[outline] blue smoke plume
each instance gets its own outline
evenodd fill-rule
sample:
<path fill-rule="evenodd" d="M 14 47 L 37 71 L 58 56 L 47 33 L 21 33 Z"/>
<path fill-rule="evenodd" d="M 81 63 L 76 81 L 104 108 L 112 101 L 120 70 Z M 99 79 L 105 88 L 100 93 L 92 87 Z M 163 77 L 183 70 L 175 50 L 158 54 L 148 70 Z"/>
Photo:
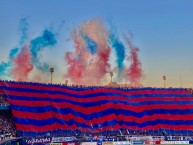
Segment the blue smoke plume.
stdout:
<path fill-rule="evenodd" d="M 22 18 L 21 20 L 20 18 L 20 23 L 19 27 L 21 35 L 20 42 L 19 40 L 19 45 L 22 46 L 25 42 L 27 39 L 28 35 L 29 25 L 27 19 L 28 18 Z"/>
<path fill-rule="evenodd" d="M 85 40 L 86 44 L 86 48 L 89 50 L 92 55 L 94 55 L 97 51 L 97 44 L 92 38 L 91 39 L 88 35 L 84 34 L 82 35 L 84 40 Z"/>
<path fill-rule="evenodd" d="M 119 70 L 122 70 L 124 68 L 124 64 L 123 64 L 125 57 L 125 48 L 123 44 L 116 35 L 117 34 L 113 33 L 109 36 L 111 46 L 115 49 L 117 60 L 116 58 L 117 65 Z"/>
<path fill-rule="evenodd" d="M 2 78 L 9 77 L 10 73 L 9 74 L 9 70 L 11 67 L 11 62 L 9 61 L 8 63 L 4 62 L 3 61 L 0 65 L 0 78 Z"/>
<path fill-rule="evenodd" d="M 33 63 L 36 67 L 38 69 L 45 72 L 48 72 L 50 66 L 46 63 L 44 61 L 43 63 L 41 62 L 37 59 L 34 61 L 33 62 Z"/>
<path fill-rule="evenodd" d="M 11 60 L 15 58 L 23 46 L 27 39 L 28 31 L 29 24 L 28 23 L 26 18 L 22 18 L 21 20 L 20 18 L 19 28 L 21 35 L 18 46 L 15 48 L 11 49 L 9 55 L 9 59 L 11 59 Z"/>
<path fill-rule="evenodd" d="M 44 71 L 45 69 L 46 71 L 50 68 L 49 67 L 46 63 L 40 63 L 38 56 L 39 52 L 44 48 L 47 47 L 54 46 L 57 42 L 55 38 L 55 35 L 50 31 L 46 29 L 47 30 L 44 30 L 42 35 L 32 40 L 30 43 L 32 57 L 32 61 L 35 66 L 39 69 Z"/>
<path fill-rule="evenodd" d="M 10 50 L 9 57 L 10 59 L 14 59 L 18 53 L 19 52 L 19 48 L 14 48 Z"/>
<path fill-rule="evenodd" d="M 24 18 L 20 19 L 19 29 L 21 34 L 21 35 L 18 46 L 17 47 L 10 50 L 9 55 L 8 62 L 1 62 L 0 65 L 0 75 L 3 79 L 4 78 L 10 77 L 10 70 L 12 66 L 12 60 L 16 57 L 20 50 L 23 46 L 24 44 L 27 39 L 28 30 L 28 26 L 29 26 L 26 18 Z"/>

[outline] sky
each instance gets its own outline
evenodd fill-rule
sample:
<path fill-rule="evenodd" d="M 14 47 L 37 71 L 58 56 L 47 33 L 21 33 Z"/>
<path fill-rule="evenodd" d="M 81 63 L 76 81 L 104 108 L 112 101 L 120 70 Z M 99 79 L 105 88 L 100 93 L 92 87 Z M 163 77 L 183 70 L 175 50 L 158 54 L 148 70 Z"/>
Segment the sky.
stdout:
<path fill-rule="evenodd" d="M 86 40 L 88 32 L 99 33 L 86 27 L 86 24 L 98 28 L 102 32 L 104 28 L 105 35 L 104 38 L 105 40 L 108 33 L 108 39 L 103 43 L 112 43 L 113 48 L 113 41 L 109 42 L 109 35 L 112 33 L 118 34 L 117 39 L 122 43 L 124 47 L 128 47 L 124 38 L 126 34 L 131 40 L 133 45 L 139 48 L 137 55 L 141 65 L 136 66 L 141 68 L 142 74 L 138 79 L 140 79 L 140 84 L 145 87 L 163 87 L 163 81 L 162 76 L 165 75 L 167 79 L 166 82 L 167 87 L 193 87 L 193 0 L 121 0 L 117 1 L 107 0 L 56 0 L 52 1 L 44 0 L 0 0 L 0 63 L 5 62 L 8 64 L 11 59 L 11 66 L 15 66 L 9 70 L 13 76 L 0 75 L 0 79 L 18 79 L 18 75 L 15 72 L 22 74 L 20 68 L 17 64 L 19 60 L 24 61 L 21 65 L 29 65 L 22 72 L 33 70 L 33 78 L 31 73 L 27 81 L 38 81 L 49 82 L 49 70 L 44 69 L 48 65 L 54 67 L 55 71 L 53 75 L 53 79 L 54 83 L 64 83 L 69 78 L 73 79 L 78 76 L 76 72 L 71 77 L 70 66 L 73 70 L 77 71 L 67 57 L 67 52 L 77 57 L 74 36 L 73 32 L 77 32 L 82 44 L 82 39 Z M 116 66 L 117 57 L 116 56 L 118 50 L 112 48 L 109 57 L 109 61 L 107 65 L 109 64 L 112 71 Z M 118 77 L 121 73 L 115 69 L 113 77 L 114 81 L 127 83 L 130 79 L 125 79 L 127 76 Z M 36 44 L 38 40 L 44 41 L 44 35 L 46 29 L 49 35 L 54 35 L 54 40 L 48 44 L 46 40 L 44 44 Z M 105 70 L 96 76 L 102 77 L 103 84 L 108 83 L 110 79 L 108 71 Z M 26 50 L 36 48 L 41 45 L 41 49 L 38 53 L 37 58 L 34 53 L 30 53 Z M 11 58 L 10 53 L 15 48 L 20 48 L 17 57 Z M 82 70 L 83 76 L 92 75 L 92 71 Z M 125 48 L 126 53 L 129 54 L 129 49 Z M 25 59 L 22 57 L 25 53 Z M 96 46 L 100 43 L 97 41 Z M 90 43 L 87 43 L 89 48 Z M 126 68 L 126 61 L 124 65 Z M 92 39 L 95 40 L 93 35 Z M 82 69 L 81 66 L 78 70 Z M 26 29 L 21 29 L 26 27 Z"/>

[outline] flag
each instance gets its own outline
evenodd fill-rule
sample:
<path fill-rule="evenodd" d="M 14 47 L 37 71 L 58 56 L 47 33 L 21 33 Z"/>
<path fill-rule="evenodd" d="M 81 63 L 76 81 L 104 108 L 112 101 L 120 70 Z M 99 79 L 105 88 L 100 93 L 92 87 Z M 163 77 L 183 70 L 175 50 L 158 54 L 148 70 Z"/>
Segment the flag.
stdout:
<path fill-rule="evenodd" d="M 42 133 L 52 131 L 56 131 L 60 129 L 64 131 L 78 129 L 82 131 L 82 132 L 90 130 L 90 124 L 92 124 L 92 132 L 96 132 L 100 130 L 99 127 L 104 131 L 111 129 L 118 131 L 121 128 L 127 129 L 148 130 L 158 131 L 161 128 L 167 128 L 171 130 L 189 130 L 193 130 L 193 98 L 188 90 L 183 88 L 120 88 L 98 87 L 73 87 L 62 85 L 47 84 L 27 82 L 18 82 L 0 81 L 0 92 L 6 96 L 11 108 L 16 126 L 18 132 L 22 132 L 26 135 L 33 135 L 33 133 Z"/>

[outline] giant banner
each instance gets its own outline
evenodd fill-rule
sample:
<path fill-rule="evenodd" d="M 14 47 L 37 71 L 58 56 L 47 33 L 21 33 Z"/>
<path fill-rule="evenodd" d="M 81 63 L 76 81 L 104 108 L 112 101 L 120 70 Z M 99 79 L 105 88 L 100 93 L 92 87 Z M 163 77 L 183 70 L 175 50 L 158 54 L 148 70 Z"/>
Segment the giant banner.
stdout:
<path fill-rule="evenodd" d="M 8 82 L 4 81 L 0 81 L 0 92 L 6 96 L 10 104 L 18 132 L 22 135 L 38 135 L 38 133 L 45 133 L 49 131 L 57 131 L 58 129 L 65 130 L 81 130 L 81 132 L 102 132 L 108 130 L 117 130 L 120 128 L 127 128 L 135 130 L 157 130 L 160 128 L 166 128 L 172 130 L 193 130 L 193 98 L 191 93 L 187 89 L 177 88 L 127 88 L 89 87 L 73 87 L 58 85 L 51 85 L 36 83 Z"/>

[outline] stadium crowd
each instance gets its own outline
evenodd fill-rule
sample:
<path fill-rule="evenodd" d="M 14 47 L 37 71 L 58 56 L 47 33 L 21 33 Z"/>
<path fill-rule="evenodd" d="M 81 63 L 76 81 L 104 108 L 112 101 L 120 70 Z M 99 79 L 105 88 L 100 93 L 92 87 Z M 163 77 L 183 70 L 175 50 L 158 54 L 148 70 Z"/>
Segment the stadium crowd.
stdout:
<path fill-rule="evenodd" d="M 17 136 L 16 135 L 16 130 L 12 116 L 11 110 L 4 109 L 0 109 L 0 141 L 3 140 Z M 8 103 L 5 98 L 1 95 L 0 96 L 0 106 L 3 107 L 8 105 Z"/>

